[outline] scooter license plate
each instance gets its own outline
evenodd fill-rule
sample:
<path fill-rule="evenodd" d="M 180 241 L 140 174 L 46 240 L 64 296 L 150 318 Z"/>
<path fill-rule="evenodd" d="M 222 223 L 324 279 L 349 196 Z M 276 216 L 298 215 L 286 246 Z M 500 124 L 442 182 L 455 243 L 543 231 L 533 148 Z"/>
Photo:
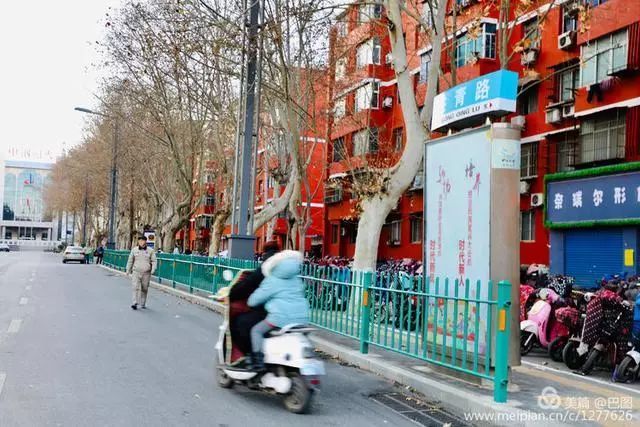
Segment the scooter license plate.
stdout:
<path fill-rule="evenodd" d="M 308 363 L 303 365 L 300 369 L 301 375 L 306 376 L 318 376 L 325 375 L 325 371 L 323 363 Z"/>

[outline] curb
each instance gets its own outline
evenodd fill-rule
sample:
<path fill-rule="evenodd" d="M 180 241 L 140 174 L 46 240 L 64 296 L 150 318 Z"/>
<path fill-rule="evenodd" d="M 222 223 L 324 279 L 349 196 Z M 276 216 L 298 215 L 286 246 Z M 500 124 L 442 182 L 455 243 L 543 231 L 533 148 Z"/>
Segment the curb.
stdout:
<path fill-rule="evenodd" d="M 484 425 L 505 426 L 539 426 L 534 413 L 517 408 L 520 402 L 513 400 L 503 405 L 493 402 L 491 395 L 480 395 L 466 391 L 462 388 L 464 383 L 457 387 L 428 378 L 413 371 L 386 363 L 383 357 L 373 354 L 362 354 L 357 350 L 338 344 L 317 336 L 310 336 L 311 340 L 320 351 L 358 368 L 375 374 L 381 377 L 412 389 L 430 399 L 446 402 L 461 412 L 468 414 L 496 414 L 494 420 L 484 422 Z M 224 306 L 218 302 L 171 287 L 152 280 L 150 286 L 155 289 L 203 307 L 220 314 L 224 314 Z M 121 271 L 105 266 L 101 268 L 123 275 Z M 550 423 L 550 425 L 568 425 L 560 423 Z"/>

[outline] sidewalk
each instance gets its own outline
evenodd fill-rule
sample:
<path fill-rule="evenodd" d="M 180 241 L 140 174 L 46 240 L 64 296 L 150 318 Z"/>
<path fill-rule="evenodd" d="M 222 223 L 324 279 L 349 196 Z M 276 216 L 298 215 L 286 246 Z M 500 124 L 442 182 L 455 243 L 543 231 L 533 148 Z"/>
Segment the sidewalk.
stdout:
<path fill-rule="evenodd" d="M 553 367 L 529 363 L 513 369 L 510 381 L 508 403 L 500 404 L 493 402 L 492 384 L 478 384 L 448 375 L 441 369 L 415 359 L 371 346 L 369 354 L 361 354 L 358 349 L 359 344 L 357 340 L 320 330 L 311 336 L 317 349 L 329 357 L 371 372 L 397 383 L 425 396 L 426 400 L 436 400 L 461 412 L 475 425 L 534 426 L 564 425 L 623 426 L 640 425 L 640 387 L 626 386 L 581 377 L 565 372 L 559 372 Z M 205 296 L 194 294 L 152 281 L 152 287 L 171 294 L 219 313 L 223 312 L 223 306 Z"/>

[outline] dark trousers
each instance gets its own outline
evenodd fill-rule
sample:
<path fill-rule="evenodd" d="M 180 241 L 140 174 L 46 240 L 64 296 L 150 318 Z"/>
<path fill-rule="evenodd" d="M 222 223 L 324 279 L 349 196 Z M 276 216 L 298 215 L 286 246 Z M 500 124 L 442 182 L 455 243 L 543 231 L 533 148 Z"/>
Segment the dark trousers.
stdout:
<path fill-rule="evenodd" d="M 252 311 L 235 316 L 231 323 L 231 334 L 234 344 L 245 354 L 252 352 L 251 337 L 251 329 L 266 317 L 266 313 L 262 311 Z"/>

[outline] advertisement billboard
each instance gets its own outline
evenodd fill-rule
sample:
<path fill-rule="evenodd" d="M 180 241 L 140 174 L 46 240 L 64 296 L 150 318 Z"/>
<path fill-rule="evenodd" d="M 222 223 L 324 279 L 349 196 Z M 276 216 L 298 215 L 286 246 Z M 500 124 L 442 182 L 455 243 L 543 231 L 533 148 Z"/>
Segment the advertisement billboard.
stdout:
<path fill-rule="evenodd" d="M 520 150 L 518 141 L 492 138 L 490 126 L 474 130 L 432 141 L 427 144 L 426 220 L 427 274 L 432 285 L 439 278 L 439 295 L 464 296 L 468 293 L 469 298 L 486 300 L 489 296 L 489 282 L 491 278 L 491 227 L 492 169 L 520 169 Z M 478 337 L 473 330 L 465 338 L 471 346 L 478 339 L 480 352 L 484 350 L 486 344 L 485 333 L 488 322 L 486 304 L 478 310 L 474 307 L 468 311 L 468 325 L 480 324 Z M 448 325 L 440 324 L 434 326 L 440 331 L 454 331 L 452 322 L 464 323 L 464 319 L 440 316 L 435 318 L 439 322 L 448 321 Z M 429 312 L 442 311 L 443 301 L 430 301 Z M 459 301 L 457 313 L 465 313 L 464 301 Z M 448 301 L 448 312 L 453 313 L 455 308 L 453 301 Z M 470 283 L 468 291 L 465 286 L 467 279 Z M 445 279 L 448 279 L 448 286 L 445 290 Z"/>

